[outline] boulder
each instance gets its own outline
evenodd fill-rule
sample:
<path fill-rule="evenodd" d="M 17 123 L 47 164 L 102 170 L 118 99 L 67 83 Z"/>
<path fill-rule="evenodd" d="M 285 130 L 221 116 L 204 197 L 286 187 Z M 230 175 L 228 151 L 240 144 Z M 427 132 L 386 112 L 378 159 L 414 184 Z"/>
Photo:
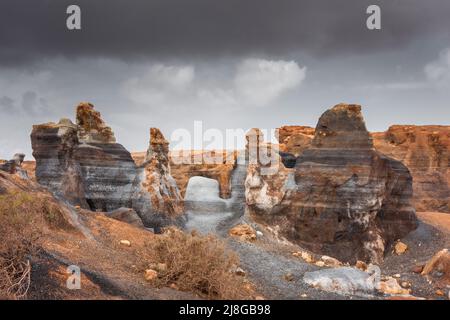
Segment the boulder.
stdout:
<path fill-rule="evenodd" d="M 443 285 L 450 285 L 450 251 L 447 249 L 443 249 L 434 255 L 425 265 L 421 273 L 423 275 L 430 276 L 434 278 L 438 282 Z"/>
<path fill-rule="evenodd" d="M 130 208 L 124 208 L 122 207 L 111 212 L 105 213 L 105 215 L 113 219 L 124 222 L 139 227 L 144 227 L 144 225 L 141 219 L 137 213 L 136 212 L 136 211 Z"/>
<path fill-rule="evenodd" d="M 375 279 L 369 273 L 350 267 L 338 267 L 340 268 L 327 269 L 311 272 L 306 272 L 303 278 L 304 282 L 315 288 L 325 291 L 346 295 L 364 295 L 373 294 L 376 288 Z"/>

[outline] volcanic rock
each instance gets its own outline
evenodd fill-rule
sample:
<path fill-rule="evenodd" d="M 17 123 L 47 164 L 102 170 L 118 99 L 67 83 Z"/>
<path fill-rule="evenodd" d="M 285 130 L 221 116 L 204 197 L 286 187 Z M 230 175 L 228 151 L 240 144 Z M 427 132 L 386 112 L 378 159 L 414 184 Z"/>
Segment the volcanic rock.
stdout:
<path fill-rule="evenodd" d="M 129 224 L 139 227 L 144 227 L 144 225 L 141 219 L 137 213 L 136 212 L 136 211 L 130 208 L 120 208 L 110 212 L 106 213 L 107 216 L 116 220 L 128 223 Z"/>
<path fill-rule="evenodd" d="M 314 137 L 314 133 L 315 129 L 310 127 L 304 126 L 284 126 L 277 129 L 277 135 L 279 143 L 279 150 L 285 154 L 291 154 L 295 158 L 299 156 L 303 151 L 310 147 L 311 144 Z"/>
<path fill-rule="evenodd" d="M 450 212 L 450 126 L 404 126 L 396 125 L 391 127 L 385 132 L 372 134 L 374 141 L 375 148 L 386 155 L 400 161 L 408 167 L 413 177 L 414 183 L 413 187 L 414 191 L 413 202 L 417 211 L 425 211 Z"/>
<path fill-rule="evenodd" d="M 437 253 L 427 262 L 422 271 L 422 275 L 429 275 L 436 278 L 436 280 L 444 285 L 450 285 L 450 251 L 447 249 L 443 249 Z"/>
<path fill-rule="evenodd" d="M 237 152 L 224 151 L 192 151 L 172 152 L 170 155 L 170 166 L 172 175 L 176 181 L 182 197 L 185 196 L 187 186 L 190 178 L 195 176 L 199 176 L 216 180 L 219 184 L 219 194 L 221 199 L 229 199 L 232 193 L 231 186 L 231 175 L 236 166 Z"/>
<path fill-rule="evenodd" d="M 4 171 L 11 174 L 15 174 L 22 178 L 23 179 L 29 179 L 27 171 L 22 167 L 23 161 L 24 163 L 25 154 L 19 153 L 18 153 L 14 155 L 13 159 L 10 160 L 4 163 L 0 164 L 0 170 Z"/>
<path fill-rule="evenodd" d="M 375 290 L 375 284 L 370 274 L 361 270 L 349 267 L 341 267 L 337 268 L 325 269 L 312 272 L 306 272 L 304 275 L 304 282 L 315 288 L 329 292 L 334 292 L 339 294 L 352 295 L 361 295 L 372 294 Z"/>
<path fill-rule="evenodd" d="M 96 211 L 110 211 L 123 207 L 130 207 L 132 186 L 136 173 L 136 167 L 130 153 L 121 145 L 116 143 L 114 136 L 110 128 L 106 126 L 99 113 L 93 109 L 92 104 L 82 103 L 77 108 L 77 125 L 73 124 L 69 119 L 62 119 L 58 124 L 52 123 L 33 126 L 33 130 L 31 135 L 33 151 L 33 155 L 36 160 L 36 178 L 39 183 L 47 187 L 56 194 L 67 200 L 72 204 Z"/>
<path fill-rule="evenodd" d="M 296 187 L 294 179 L 294 170 L 285 167 L 281 158 L 276 152 L 276 149 L 272 146 L 269 148 L 264 142 L 264 137 L 262 133 L 259 129 L 252 129 L 247 135 L 247 144 L 246 148 L 249 159 L 249 163 L 247 169 L 247 176 L 245 182 L 245 193 L 247 206 L 249 213 L 256 215 L 272 215 L 277 213 L 289 206 L 289 201 L 284 202 L 285 198 L 288 198 L 291 191 Z"/>
<path fill-rule="evenodd" d="M 179 217 L 183 212 L 184 208 L 182 198 L 176 183 L 171 174 L 169 162 L 169 143 L 164 137 L 160 130 L 156 128 L 150 128 L 150 141 L 148 150 L 145 158 L 143 164 L 138 167 L 137 172 L 136 179 L 133 185 L 134 193 L 132 197 L 132 206 L 139 212 L 141 212 L 141 216 L 146 224 L 157 226 L 162 226 L 168 223 L 161 220 Z"/>
<path fill-rule="evenodd" d="M 179 214 L 182 210 L 179 194 L 175 182 L 170 176 L 168 161 L 168 144 L 158 129 L 151 129 L 151 142 L 145 163 L 138 168 L 130 154 L 122 145 L 118 144 L 110 127 L 103 121 L 99 112 L 94 109 L 92 104 L 82 102 L 77 108 L 77 124 L 72 123 L 69 119 L 63 119 L 58 123 L 50 123 L 33 126 L 31 137 L 34 156 L 36 160 L 36 178 L 39 183 L 47 187 L 57 196 L 75 206 L 94 211 L 110 212 L 120 208 L 133 208 L 147 227 L 155 227 L 161 224 L 151 225 L 152 220 L 147 218 L 163 214 Z"/>
<path fill-rule="evenodd" d="M 404 236 L 417 227 L 415 211 L 410 202 L 412 195 L 412 178 L 407 168 L 400 162 L 389 158 L 374 150 L 372 140 L 363 120 L 360 106 L 340 104 L 325 112 L 319 120 L 311 147 L 303 151 L 297 160 L 295 170 L 295 181 L 278 205 L 277 211 L 270 207 L 263 210 L 249 210 L 271 224 L 279 225 L 282 233 L 290 240 L 298 243 L 315 252 L 335 257 L 341 261 L 354 263 L 358 260 L 379 263 L 383 260 L 384 251 L 388 244 Z M 270 178 L 275 181 L 284 175 L 281 168 L 281 173 Z M 257 206 L 253 203 L 250 209 Z"/>

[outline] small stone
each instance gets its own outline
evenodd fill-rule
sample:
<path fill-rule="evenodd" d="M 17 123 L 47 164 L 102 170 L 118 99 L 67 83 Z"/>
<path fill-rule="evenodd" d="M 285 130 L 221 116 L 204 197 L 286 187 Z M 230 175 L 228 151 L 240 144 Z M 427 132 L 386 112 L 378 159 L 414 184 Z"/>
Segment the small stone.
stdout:
<path fill-rule="evenodd" d="M 408 281 L 403 281 L 403 283 L 402 281 L 400 285 L 402 286 L 402 287 L 407 289 L 411 287 L 411 283 L 407 282 Z"/>
<path fill-rule="evenodd" d="M 378 290 L 383 293 L 385 294 L 394 295 L 409 295 L 411 290 L 403 288 L 400 286 L 395 278 L 390 278 L 386 281 L 384 281 L 380 282 Z"/>
<path fill-rule="evenodd" d="M 152 269 L 146 269 L 144 275 L 145 280 L 150 282 L 155 280 L 158 276 L 158 272 Z"/>
<path fill-rule="evenodd" d="M 262 296 L 257 296 L 256 295 L 255 300 L 264 300 L 266 299 Z"/>
<path fill-rule="evenodd" d="M 313 263 L 314 261 L 313 256 L 309 253 L 304 251 L 302 252 L 301 253 L 301 258 L 308 263 Z"/>
<path fill-rule="evenodd" d="M 394 250 L 397 255 L 401 255 L 403 254 L 407 251 L 408 247 L 406 244 L 400 241 L 398 241 L 395 245 Z"/>
<path fill-rule="evenodd" d="M 256 231 L 257 238 L 258 237 L 262 237 L 263 235 L 263 233 L 262 232 L 258 230 L 259 231 Z"/>
<path fill-rule="evenodd" d="M 365 262 L 358 260 L 355 265 L 356 268 L 362 270 L 362 271 L 366 271 L 367 269 L 367 264 Z"/>
<path fill-rule="evenodd" d="M 163 263 L 158 263 L 156 266 L 156 267 L 159 272 L 163 272 L 167 271 L 167 264 Z"/>
<path fill-rule="evenodd" d="M 444 296 L 445 294 L 443 290 L 438 289 L 438 290 L 435 291 L 436 295 L 440 296 Z"/>
<path fill-rule="evenodd" d="M 301 294 L 302 299 L 303 298 L 307 298 L 309 296 L 306 294 Z"/>
<path fill-rule="evenodd" d="M 413 272 L 418 274 L 422 273 L 423 269 L 424 269 L 424 265 L 418 265 L 414 266 L 411 270 Z"/>
<path fill-rule="evenodd" d="M 319 267 L 324 267 L 325 266 L 325 262 L 323 261 L 319 261 L 315 262 L 315 265 Z"/>
<path fill-rule="evenodd" d="M 323 261 L 326 266 L 331 267 L 337 267 L 342 266 L 342 262 L 332 257 L 330 257 L 325 255 L 321 257 L 322 262 Z"/>
<path fill-rule="evenodd" d="M 294 279 L 294 275 L 293 277 L 292 273 L 288 273 L 283 276 L 284 280 L 288 281 L 289 282 L 293 281 Z"/>
<path fill-rule="evenodd" d="M 397 278 L 401 278 L 401 274 L 394 274 L 393 277 L 399 279 Z"/>
<path fill-rule="evenodd" d="M 121 240 L 120 243 L 122 245 L 130 247 L 131 246 L 131 242 L 128 240 Z"/>
<path fill-rule="evenodd" d="M 245 224 L 241 224 L 234 227 L 229 230 L 229 234 L 232 236 L 237 237 L 241 240 L 244 241 L 252 241 L 256 240 L 256 233 L 254 229 L 249 225 Z"/>
<path fill-rule="evenodd" d="M 177 285 L 174 283 L 172 283 L 168 286 L 171 288 L 175 290 L 178 290 L 179 289 Z"/>
<path fill-rule="evenodd" d="M 237 269 L 236 267 L 235 273 L 236 275 L 241 276 L 245 276 L 246 274 L 246 273 L 242 268 L 238 267 Z"/>

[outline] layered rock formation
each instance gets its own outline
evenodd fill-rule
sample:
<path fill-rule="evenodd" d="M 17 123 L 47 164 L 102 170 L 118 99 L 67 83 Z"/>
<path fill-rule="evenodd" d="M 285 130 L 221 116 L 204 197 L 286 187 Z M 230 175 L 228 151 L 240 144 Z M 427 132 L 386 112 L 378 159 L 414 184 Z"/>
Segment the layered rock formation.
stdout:
<path fill-rule="evenodd" d="M 132 201 L 132 206 L 139 212 L 152 212 L 152 214 L 143 216 L 144 222 L 155 225 L 164 225 L 164 222 L 155 222 L 159 219 L 171 219 L 179 217 L 183 212 L 183 201 L 176 182 L 171 175 L 169 163 L 169 143 L 164 137 L 160 130 L 156 128 L 150 128 L 150 140 L 149 147 L 144 160 L 142 164 L 138 167 L 136 179 L 134 183 L 135 192 Z"/>
<path fill-rule="evenodd" d="M 279 202 L 277 211 L 269 206 L 269 210 L 255 210 L 256 204 L 250 205 L 251 211 L 270 223 L 279 225 L 282 233 L 290 239 L 300 243 L 314 251 L 336 257 L 343 261 L 355 262 L 361 260 L 379 262 L 383 259 L 383 253 L 390 242 L 402 237 L 412 230 L 416 228 L 417 222 L 414 209 L 410 202 L 412 195 L 412 178 L 407 168 L 400 162 L 389 158 L 374 150 L 372 140 L 365 126 L 360 106 L 340 104 L 329 110 L 322 115 L 317 125 L 311 147 L 302 152 L 297 160 L 295 168 L 295 186 L 290 188 Z M 284 180 L 281 175 L 276 178 L 288 184 L 289 174 Z M 268 188 L 260 189 L 269 196 Z"/>
<path fill-rule="evenodd" d="M 277 129 L 277 136 L 279 143 L 279 148 L 281 152 L 291 154 L 297 157 L 305 150 L 310 146 L 314 136 L 315 129 L 307 126 L 284 126 Z"/>
<path fill-rule="evenodd" d="M 221 199 L 229 199 L 232 193 L 231 184 L 231 179 L 232 173 L 236 166 L 237 152 L 225 151 L 184 151 L 171 153 L 170 160 L 170 165 L 172 174 L 176 181 L 181 193 L 182 197 L 184 197 L 190 177 L 199 176 L 217 180 L 219 184 L 219 191 Z"/>
<path fill-rule="evenodd" d="M 18 153 L 14 155 L 13 159 L 3 162 L 5 163 L 0 163 L 0 170 L 11 174 L 15 174 L 19 176 L 23 179 L 29 179 L 28 175 L 27 170 L 22 167 L 25 158 L 25 154 L 19 153 Z"/>
<path fill-rule="evenodd" d="M 247 176 L 245 182 L 245 193 L 247 206 L 249 211 L 257 216 L 271 216 L 278 213 L 289 205 L 284 200 L 289 197 L 290 192 L 295 188 L 294 174 L 294 170 L 285 167 L 280 156 L 275 154 L 272 162 L 269 161 L 261 162 L 261 153 L 271 153 L 272 149 L 267 148 L 262 132 L 258 129 L 252 129 L 246 136 L 247 141 L 246 150 L 248 157 Z"/>
<path fill-rule="evenodd" d="M 413 177 L 414 185 L 414 195 L 413 200 L 417 211 L 427 211 L 450 212 L 450 126 L 392 126 L 385 132 L 372 134 L 376 149 L 390 157 L 398 160 L 405 164 L 409 169 Z"/>
<path fill-rule="evenodd" d="M 450 126 L 428 126 L 394 125 L 385 132 L 379 132 L 371 133 L 375 149 L 388 156 L 400 161 L 407 166 L 413 177 L 413 187 L 414 191 L 413 202 L 417 211 L 450 212 Z M 309 127 L 293 126 L 285 126 L 278 129 L 281 155 L 285 164 L 290 167 L 295 166 L 296 157 L 311 146 L 312 141 L 308 135 L 315 130 Z"/>
<path fill-rule="evenodd" d="M 36 178 L 39 183 L 47 187 L 56 195 L 74 205 L 95 211 L 111 211 L 122 207 L 132 208 L 134 202 L 140 204 L 136 210 L 143 220 L 148 222 L 148 217 L 161 212 L 170 213 L 170 209 L 164 210 L 159 203 L 156 208 L 150 200 L 144 205 L 142 201 L 137 201 L 133 198 L 138 196 L 140 191 L 150 192 L 152 197 L 157 195 L 159 191 L 152 187 L 145 190 L 140 189 L 145 187 L 136 176 L 141 175 L 145 181 L 151 170 L 155 170 L 155 175 L 152 176 L 157 182 L 152 182 L 153 186 L 159 182 L 165 189 L 165 181 L 154 177 L 162 173 L 162 167 L 152 166 L 162 159 L 148 160 L 152 165 L 147 165 L 147 174 L 143 174 L 145 167 L 138 169 L 129 152 L 121 145 L 116 142 L 113 132 L 102 119 L 100 113 L 95 110 L 92 104 L 82 102 L 77 108 L 76 118 L 78 123 L 73 123 L 68 119 L 63 119 L 58 123 L 50 123 L 33 126 L 31 137 L 34 156 L 36 160 Z M 169 201 L 165 197 L 162 201 Z"/>
<path fill-rule="evenodd" d="M 95 111 L 92 105 L 88 103 L 81 103 L 77 108 L 77 124 L 73 124 L 69 119 L 63 119 L 58 123 L 49 123 L 41 125 L 35 125 L 31 134 L 33 154 L 36 160 L 36 178 L 39 183 L 48 187 L 53 192 L 73 204 L 95 211 L 110 211 L 122 207 L 130 207 L 131 199 L 132 183 L 135 177 L 136 167 L 130 153 L 121 145 L 116 143 L 111 130 L 102 120 L 99 112 Z"/>

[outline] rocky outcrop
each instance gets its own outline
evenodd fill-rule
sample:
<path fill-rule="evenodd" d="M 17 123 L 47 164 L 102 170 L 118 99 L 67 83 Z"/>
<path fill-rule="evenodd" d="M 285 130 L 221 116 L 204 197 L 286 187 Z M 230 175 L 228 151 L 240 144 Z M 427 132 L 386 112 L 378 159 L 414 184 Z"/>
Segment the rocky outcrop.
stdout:
<path fill-rule="evenodd" d="M 191 177 L 199 176 L 217 180 L 219 184 L 219 194 L 222 199 L 229 199 L 232 193 L 231 182 L 232 173 L 236 166 L 237 152 L 225 151 L 188 151 L 172 152 L 170 158 L 170 165 L 172 174 L 180 190 L 182 197 L 185 197 L 186 188 Z"/>
<path fill-rule="evenodd" d="M 396 125 L 391 127 L 385 132 L 373 134 L 375 148 L 386 155 L 400 161 L 408 167 L 412 174 L 414 183 L 413 185 L 414 193 L 413 202 L 417 211 L 427 211 L 450 212 L 450 126 L 402 126 Z"/>
<path fill-rule="evenodd" d="M 184 212 L 183 201 L 176 182 L 171 175 L 171 171 L 169 163 L 169 143 L 164 137 L 160 130 L 156 128 L 150 128 L 150 143 L 143 163 L 138 167 L 136 179 L 134 186 L 135 193 L 133 194 L 132 205 L 138 212 L 148 212 L 142 217 L 147 224 L 158 225 L 168 224 L 156 220 L 174 219 L 180 216 Z"/>
<path fill-rule="evenodd" d="M 132 186 L 136 172 L 136 167 L 130 153 L 121 145 L 116 143 L 110 128 L 105 125 L 98 112 L 94 110 L 92 104 L 82 103 L 77 108 L 77 124 L 73 124 L 69 119 L 63 119 L 58 123 L 49 123 L 41 125 L 35 125 L 31 134 L 33 154 L 36 160 L 36 178 L 39 183 L 47 187 L 56 194 L 67 200 L 72 204 L 95 211 L 110 211 L 122 207 L 130 207 Z"/>
<path fill-rule="evenodd" d="M 247 169 L 247 176 L 245 182 L 245 193 L 248 210 L 256 216 L 260 215 L 265 216 L 271 216 L 285 209 L 290 204 L 284 201 L 295 187 L 294 174 L 294 170 L 285 167 L 280 156 L 274 153 L 273 163 L 268 161 L 262 162 L 259 154 L 264 152 L 271 153 L 273 150 L 268 148 L 264 141 L 264 137 L 262 133 L 259 129 L 253 129 L 246 135 L 247 141 L 246 151 L 249 158 Z"/>
<path fill-rule="evenodd" d="M 26 169 L 22 167 L 25 158 L 25 154 L 19 153 L 18 153 L 14 155 L 13 159 L 10 160 L 3 163 L 0 163 L 0 170 L 11 174 L 15 174 L 22 178 L 23 179 L 29 179 L 29 177 Z"/>
<path fill-rule="evenodd" d="M 305 150 L 310 147 L 314 136 L 315 129 L 307 126 L 284 126 L 277 129 L 277 135 L 279 143 L 279 148 L 281 152 L 294 155 L 296 158 Z"/>
<path fill-rule="evenodd" d="M 401 162 L 388 158 L 375 150 L 369 133 L 366 129 L 360 106 L 340 104 L 329 110 L 322 115 L 317 125 L 311 147 L 307 149 L 298 157 L 295 168 L 295 184 L 279 203 L 278 210 L 253 211 L 269 223 L 279 225 L 283 234 L 291 240 L 302 244 L 311 250 L 336 257 L 343 261 L 354 262 L 358 260 L 377 262 L 382 261 L 385 248 L 393 241 L 404 236 L 417 226 L 415 211 L 410 202 L 412 195 L 412 178 L 408 170 Z M 280 179 L 286 183 L 290 179 Z"/>
<path fill-rule="evenodd" d="M 89 103 L 81 103 L 77 108 L 76 118 L 78 123 L 73 123 L 68 119 L 63 119 L 58 123 L 50 123 L 34 126 L 31 136 L 34 156 L 36 160 L 36 178 L 39 183 L 47 187 L 56 195 L 74 205 L 94 211 L 101 211 L 108 212 L 120 208 L 133 208 L 133 204 L 140 203 L 135 209 L 144 222 L 149 222 L 145 218 L 161 212 L 169 213 L 180 211 L 172 201 L 172 195 L 176 203 L 179 199 L 174 191 L 167 189 L 169 185 L 164 169 L 168 161 L 163 159 L 167 146 L 157 140 L 145 165 L 138 169 L 130 154 L 122 145 L 117 143 L 111 128 L 106 125 L 98 111 Z M 137 201 L 141 191 L 148 195 L 147 203 L 141 199 Z M 164 150 L 156 150 L 159 144 Z M 160 197 L 159 202 L 150 201 Z M 138 176 L 143 178 L 139 181 Z"/>
<path fill-rule="evenodd" d="M 385 132 L 377 132 L 371 133 L 375 149 L 391 158 L 398 160 L 408 167 L 413 177 L 413 203 L 417 211 L 450 212 L 450 126 L 425 126 L 403 125 L 393 125 Z M 312 144 L 311 134 L 314 135 L 314 128 L 298 126 L 285 126 L 278 129 L 280 146 L 280 154 L 286 167 L 293 167 L 298 156 Z"/>

